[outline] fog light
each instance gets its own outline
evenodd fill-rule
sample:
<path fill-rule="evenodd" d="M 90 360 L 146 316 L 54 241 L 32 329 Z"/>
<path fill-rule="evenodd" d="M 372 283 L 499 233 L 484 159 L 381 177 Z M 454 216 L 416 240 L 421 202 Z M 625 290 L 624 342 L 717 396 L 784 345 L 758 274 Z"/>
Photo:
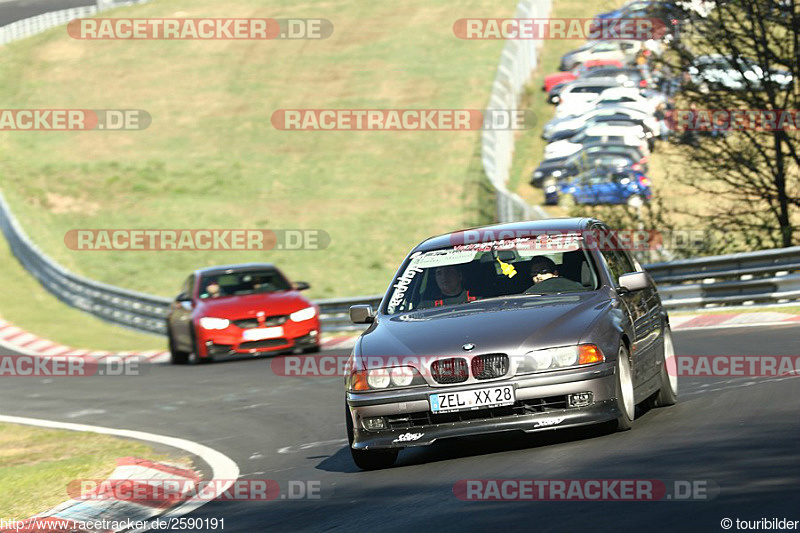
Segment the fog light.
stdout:
<path fill-rule="evenodd" d="M 386 428 L 384 420 L 382 417 L 374 417 L 372 418 L 367 418 L 363 419 L 363 425 L 366 430 L 378 430 Z"/>
<path fill-rule="evenodd" d="M 568 407 L 585 407 L 593 403 L 593 392 L 582 392 L 568 395 Z"/>

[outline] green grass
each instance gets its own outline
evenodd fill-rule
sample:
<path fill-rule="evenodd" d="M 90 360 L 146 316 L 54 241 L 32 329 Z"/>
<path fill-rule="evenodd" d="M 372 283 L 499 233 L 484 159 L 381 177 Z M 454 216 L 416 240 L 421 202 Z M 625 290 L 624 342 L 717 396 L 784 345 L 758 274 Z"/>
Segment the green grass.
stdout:
<path fill-rule="evenodd" d="M 132 456 L 190 466 L 189 458 L 173 458 L 160 454 L 155 454 L 149 446 L 138 442 L 89 433 L 59 430 L 42 429 L 22 425 L 0 424 L 0 485 L 4 490 L 0 492 L 0 507 L 4 520 L 21 520 L 42 512 L 69 499 L 67 488 L 71 481 L 81 479 L 105 479 L 114 469 L 118 458 Z"/>
<path fill-rule="evenodd" d="M 453 36 L 452 23 L 462 16 L 504 17 L 513 14 L 514 1 L 468 0 L 457 4 L 418 0 L 400 3 L 311 2 L 244 0 L 220 3 L 214 0 L 157 0 L 146 5 L 118 11 L 117 16 L 321 17 L 333 21 L 334 36 L 322 41 L 169 42 L 73 41 L 61 28 L 0 50 L 0 97 L 7 108 L 145 108 L 154 119 L 148 130 L 135 132 L 15 132 L 0 136 L 3 190 L 26 231 L 49 254 L 67 268 L 103 282 L 172 297 L 188 272 L 197 267 L 246 261 L 273 261 L 294 279 L 310 281 L 314 298 L 383 292 L 402 257 L 414 244 L 431 235 L 456 229 L 473 219 L 467 176 L 479 132 L 284 132 L 270 125 L 272 112 L 284 108 L 484 108 L 503 43 L 499 41 L 464 41 Z M 314 228 L 330 233 L 332 244 L 324 251 L 219 252 L 84 252 L 68 250 L 62 241 L 67 230 L 81 228 Z"/>
<path fill-rule="evenodd" d="M 62 27 L 0 49 L 0 96 L 6 108 L 145 108 L 154 119 L 148 130 L 131 132 L 8 132 L 0 135 L 0 187 L 28 235 L 48 254 L 70 270 L 112 285 L 172 297 L 189 271 L 199 267 L 248 261 L 274 261 L 293 279 L 311 282 L 310 298 L 382 293 L 403 256 L 419 241 L 431 235 L 486 221 L 487 206 L 493 208 L 491 194 L 483 188 L 474 161 L 479 132 L 286 132 L 273 129 L 269 120 L 275 110 L 289 108 L 434 108 L 479 109 L 486 105 L 503 42 L 467 41 L 454 37 L 451 24 L 460 17 L 506 17 L 514 13 L 515 1 L 465 0 L 456 8 L 449 2 L 410 1 L 398 4 L 345 2 L 236 0 L 222 3 L 212 0 L 156 0 L 146 5 L 120 9 L 110 15 L 124 17 L 302 17 L 330 19 L 335 33 L 323 41 L 145 41 L 76 41 Z M 68 250 L 63 241 L 68 230 L 106 228 L 217 228 L 322 229 L 332 237 L 329 248 L 319 251 L 220 252 L 85 252 Z M 0 253 L 0 276 L 14 285 L 14 297 L 0 299 L 0 315 L 22 327 L 58 342 L 101 349 L 140 349 L 162 346 L 158 338 L 136 335 L 65 308 L 32 285 L 5 250 Z"/>

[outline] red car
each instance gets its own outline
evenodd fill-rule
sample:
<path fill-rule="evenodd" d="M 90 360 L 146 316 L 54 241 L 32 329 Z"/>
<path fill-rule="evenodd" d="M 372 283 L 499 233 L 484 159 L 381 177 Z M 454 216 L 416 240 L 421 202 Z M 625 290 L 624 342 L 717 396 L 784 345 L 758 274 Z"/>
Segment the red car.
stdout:
<path fill-rule="evenodd" d="M 273 264 L 251 263 L 247 264 L 213 267 L 197 270 L 186 279 L 180 293 L 172 304 L 167 319 L 167 330 L 172 364 L 184 364 L 195 361 L 206 362 L 239 355 L 258 355 L 266 353 L 302 351 L 307 353 L 319 351 L 320 331 L 319 307 L 299 293 L 310 286 L 304 282 L 290 282 Z"/>
<path fill-rule="evenodd" d="M 577 66 L 570 71 L 554 73 L 546 76 L 544 80 L 543 90 L 548 93 L 557 85 L 573 81 L 579 77 L 582 73 L 592 69 L 604 66 L 613 66 L 621 68 L 623 66 L 621 62 L 616 60 L 591 60 Z"/>

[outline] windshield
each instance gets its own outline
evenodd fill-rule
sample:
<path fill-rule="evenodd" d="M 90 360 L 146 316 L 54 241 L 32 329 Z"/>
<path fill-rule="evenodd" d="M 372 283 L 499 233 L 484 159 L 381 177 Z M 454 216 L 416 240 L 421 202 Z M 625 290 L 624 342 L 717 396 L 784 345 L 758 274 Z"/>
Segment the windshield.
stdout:
<path fill-rule="evenodd" d="M 289 290 L 292 288 L 290 284 L 281 273 L 274 270 L 255 270 L 236 272 L 227 272 L 205 275 L 201 281 L 199 298 L 204 299 L 247 295 L 259 293 L 266 293 Z"/>
<path fill-rule="evenodd" d="M 582 237 L 576 233 L 460 245 L 413 255 L 402 269 L 399 277 L 394 280 L 384 312 L 390 315 L 411 311 L 465 304 L 499 298 L 592 291 L 596 289 L 598 277 L 592 261 L 582 246 Z"/>

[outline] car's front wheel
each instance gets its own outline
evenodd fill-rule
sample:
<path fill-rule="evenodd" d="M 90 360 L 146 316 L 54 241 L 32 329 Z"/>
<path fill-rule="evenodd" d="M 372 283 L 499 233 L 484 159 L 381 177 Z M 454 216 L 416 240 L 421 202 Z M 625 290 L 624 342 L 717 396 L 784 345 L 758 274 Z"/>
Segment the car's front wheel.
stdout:
<path fill-rule="evenodd" d="M 621 414 L 617 419 L 617 430 L 622 431 L 631 429 L 633 420 L 635 416 L 635 410 L 634 389 L 629 357 L 627 348 L 621 342 L 617 359 L 616 378 L 616 398 L 618 410 Z"/>
<path fill-rule="evenodd" d="M 661 366 L 660 375 L 660 388 L 654 399 L 653 406 L 658 407 L 669 406 L 673 405 L 677 402 L 678 384 L 677 368 L 673 343 L 670 329 L 666 327 L 664 335 L 664 347 L 663 349 L 664 361 Z"/>
<path fill-rule="evenodd" d="M 393 466 L 399 453 L 399 449 L 383 450 L 363 450 L 353 449 L 352 445 L 354 441 L 354 433 L 352 417 L 349 408 L 345 402 L 345 412 L 349 447 L 353 460 L 358 467 L 363 470 L 375 470 L 387 468 Z"/>

